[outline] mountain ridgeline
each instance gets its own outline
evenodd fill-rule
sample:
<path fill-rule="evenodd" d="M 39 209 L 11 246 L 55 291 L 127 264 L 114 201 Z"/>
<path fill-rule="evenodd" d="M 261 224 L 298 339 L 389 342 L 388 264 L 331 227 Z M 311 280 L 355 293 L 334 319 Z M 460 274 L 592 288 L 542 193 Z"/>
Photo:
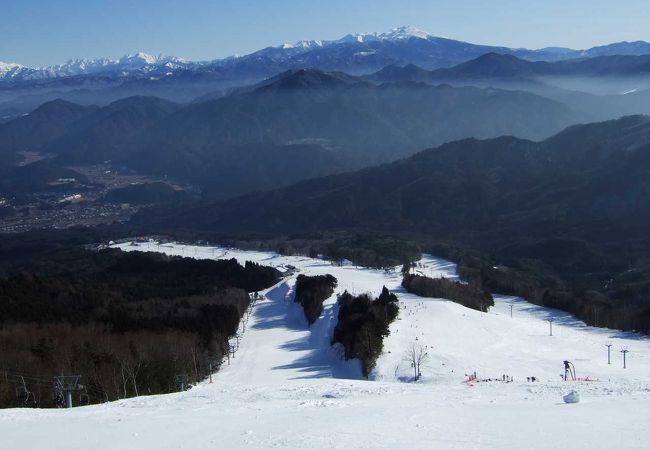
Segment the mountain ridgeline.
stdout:
<path fill-rule="evenodd" d="M 539 143 L 507 136 L 485 140 L 465 139 L 420 152 L 406 159 L 354 172 L 305 181 L 284 189 L 251 195 L 216 203 L 200 203 L 188 210 L 197 212 L 195 227 L 253 231 L 304 231 L 342 227 L 358 227 L 397 231 L 405 227 L 422 232 L 445 232 L 461 225 L 464 234 L 488 232 L 506 227 L 508 232 L 540 222 L 548 229 L 589 220 L 622 221 L 623 217 L 634 222 L 642 219 L 650 206 L 643 201 L 650 153 L 650 117 L 630 116 L 615 121 L 575 126 Z"/>
<path fill-rule="evenodd" d="M 558 102 L 529 93 L 471 87 L 435 86 L 411 82 L 377 84 L 339 73 L 326 73 L 314 70 L 299 70 L 285 73 L 251 88 L 238 90 L 224 97 L 183 106 L 152 97 L 130 97 L 101 108 L 86 108 L 59 101 L 41 106 L 33 113 L 0 126 L 0 136 L 10 136 L 0 143 L 0 152 L 9 160 L 17 150 L 39 150 L 54 155 L 61 164 L 92 164 L 107 160 L 146 173 L 166 176 L 199 185 L 208 193 L 220 197 L 277 187 L 297 181 L 393 160 L 412 154 L 423 148 L 468 136 L 487 138 L 506 134 L 531 139 L 541 139 L 588 117 Z M 58 116 L 56 109 L 79 111 L 75 117 Z M 49 129 L 34 142 L 33 131 Z M 53 121 L 52 116 L 57 117 L 58 129 Z"/>
<path fill-rule="evenodd" d="M 477 58 L 450 68 L 427 70 L 414 65 L 398 66 L 388 66 L 375 73 L 364 76 L 365 80 L 376 83 L 399 82 L 409 81 L 437 85 L 444 83 L 454 86 L 493 87 L 509 90 L 521 90 L 560 102 L 589 116 L 591 121 L 612 119 L 625 115 L 650 114 L 650 56 L 608 56 L 551 62 L 524 60 L 510 54 L 488 53 Z"/>
<path fill-rule="evenodd" d="M 573 124 L 605 120 L 633 114 L 650 114 L 650 58 L 642 55 L 610 55 L 568 60 L 539 61 L 522 59 L 509 52 L 499 53 L 492 51 L 452 67 L 429 70 L 412 64 L 386 66 L 377 72 L 361 76 L 310 69 L 293 69 L 270 76 L 257 84 L 204 95 L 187 105 L 144 95 L 123 98 L 103 107 L 84 106 L 60 100 L 45 103 L 29 114 L 0 125 L 0 162 L 14 162 L 19 151 L 34 150 L 54 155 L 60 164 L 93 164 L 105 161 L 158 177 L 167 177 L 197 186 L 209 197 L 219 198 L 281 187 L 302 180 L 348 171 L 409 156 L 418 150 L 469 137 L 480 139 L 509 135 L 531 140 L 542 140 Z M 132 93 L 149 93 L 144 87 Z"/>

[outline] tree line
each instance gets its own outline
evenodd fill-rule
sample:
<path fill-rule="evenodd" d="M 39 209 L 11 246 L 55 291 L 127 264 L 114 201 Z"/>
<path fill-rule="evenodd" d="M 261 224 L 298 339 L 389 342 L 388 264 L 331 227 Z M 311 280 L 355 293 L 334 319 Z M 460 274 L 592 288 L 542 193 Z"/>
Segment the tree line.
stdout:
<path fill-rule="evenodd" d="M 424 276 L 405 273 L 402 283 L 402 286 L 409 292 L 422 297 L 441 298 L 447 299 L 464 306 L 482 312 L 487 312 L 490 307 L 494 306 L 494 301 L 492 295 L 478 284 L 473 283 L 467 284 L 442 278 L 431 278 Z"/>

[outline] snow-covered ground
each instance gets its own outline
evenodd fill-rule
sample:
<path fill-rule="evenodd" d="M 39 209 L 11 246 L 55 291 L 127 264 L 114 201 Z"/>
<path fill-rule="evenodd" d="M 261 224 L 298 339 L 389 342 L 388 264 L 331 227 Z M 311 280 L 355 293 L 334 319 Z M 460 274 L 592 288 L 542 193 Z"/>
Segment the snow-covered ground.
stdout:
<path fill-rule="evenodd" d="M 219 248 L 147 243 L 135 246 L 119 244 L 126 251 L 154 251 L 199 258 L 235 258 L 242 262 L 248 260 L 282 268 L 291 264 L 307 275 L 332 273 L 339 281 L 338 291 L 369 292 L 377 296 L 384 285 L 400 297 L 400 317 L 394 322 L 370 381 L 361 380 L 357 361 L 342 361 L 330 342 L 337 315 L 336 296 L 329 299 L 319 320 L 309 329 L 300 306 L 292 302 L 295 274 L 265 292 L 265 299 L 256 304 L 234 358 L 213 379 L 182 393 L 145 397 L 68 410 L 0 410 L 0 448 L 105 449 L 375 448 L 558 448 L 568 446 L 575 449 L 650 448 L 650 339 L 642 335 L 589 327 L 565 313 L 536 306 L 517 298 L 497 296 L 495 308 L 484 314 L 444 300 L 418 298 L 403 291 L 398 267 L 386 272 L 347 265 L 341 267 L 316 259 Z M 429 276 L 455 277 L 455 264 L 426 255 L 417 270 Z M 426 348 L 428 355 L 420 381 L 412 384 L 413 370 L 403 357 L 414 342 Z M 575 364 L 577 376 L 598 381 L 566 382 L 560 380 L 566 358 Z M 515 378 L 511 384 L 500 381 L 465 383 L 466 375 L 476 372 L 479 379 L 502 379 L 504 374 Z M 574 388 L 582 395 L 580 404 L 563 404 L 562 395 Z M 608 365 L 606 344 L 612 344 L 612 365 Z M 626 370 L 622 368 L 622 348 L 628 349 Z M 553 319 L 553 336 L 549 336 L 549 319 Z M 526 381 L 533 375 L 539 382 Z"/>

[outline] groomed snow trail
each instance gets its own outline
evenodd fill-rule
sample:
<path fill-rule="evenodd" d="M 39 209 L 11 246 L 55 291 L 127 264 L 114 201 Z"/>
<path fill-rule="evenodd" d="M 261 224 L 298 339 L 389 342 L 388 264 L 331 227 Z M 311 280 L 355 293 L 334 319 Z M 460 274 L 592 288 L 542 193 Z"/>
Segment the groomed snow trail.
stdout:
<path fill-rule="evenodd" d="M 490 313 L 480 313 L 444 300 L 419 298 L 403 291 L 398 267 L 385 272 L 346 265 L 339 268 L 319 259 L 280 256 L 274 253 L 169 244 L 145 243 L 135 246 L 120 244 L 125 251 L 153 251 L 199 258 L 248 260 L 282 268 L 293 264 L 303 275 L 332 274 L 340 281 L 337 290 L 378 295 L 383 285 L 399 295 L 400 315 L 393 325 L 370 381 L 361 380 L 357 361 L 342 361 L 330 342 L 337 315 L 336 295 L 329 299 L 319 320 L 309 328 L 301 307 L 293 302 L 294 274 L 262 293 L 266 297 L 255 306 L 234 358 L 214 376 L 214 384 L 203 383 L 183 393 L 138 398 L 70 410 L 0 410 L 0 448 L 112 449 L 315 448 L 511 448 L 557 448 L 569 445 L 575 449 L 626 448 L 650 449 L 650 431 L 646 425 L 650 412 L 650 342 L 646 336 L 589 327 L 566 313 L 538 307 L 517 298 L 499 297 Z M 429 355 L 419 383 L 405 383 L 413 377 L 412 368 L 404 360 L 405 350 L 414 343 L 425 345 Z M 429 276 L 455 277 L 455 264 L 425 255 L 418 270 Z M 564 382 L 559 379 L 564 358 L 574 362 L 578 376 L 600 380 L 592 382 Z M 465 374 L 476 372 L 480 380 L 514 376 L 512 384 L 496 381 L 464 384 Z M 581 392 L 581 404 L 565 405 L 561 395 L 571 389 Z M 622 369 L 619 349 L 628 348 L 628 369 Z M 612 343 L 612 365 L 607 364 L 605 343 Z M 553 336 L 549 336 L 549 318 L 553 319 Z M 532 375 L 540 381 L 525 381 Z"/>

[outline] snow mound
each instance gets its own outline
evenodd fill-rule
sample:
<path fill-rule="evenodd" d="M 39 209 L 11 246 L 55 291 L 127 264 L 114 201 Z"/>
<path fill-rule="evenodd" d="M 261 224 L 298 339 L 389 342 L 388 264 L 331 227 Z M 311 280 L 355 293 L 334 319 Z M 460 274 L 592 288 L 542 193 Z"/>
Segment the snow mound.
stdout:
<path fill-rule="evenodd" d="M 569 404 L 578 403 L 580 402 L 580 396 L 579 392 L 575 390 L 572 390 L 565 395 L 563 397 L 564 402 Z"/>

